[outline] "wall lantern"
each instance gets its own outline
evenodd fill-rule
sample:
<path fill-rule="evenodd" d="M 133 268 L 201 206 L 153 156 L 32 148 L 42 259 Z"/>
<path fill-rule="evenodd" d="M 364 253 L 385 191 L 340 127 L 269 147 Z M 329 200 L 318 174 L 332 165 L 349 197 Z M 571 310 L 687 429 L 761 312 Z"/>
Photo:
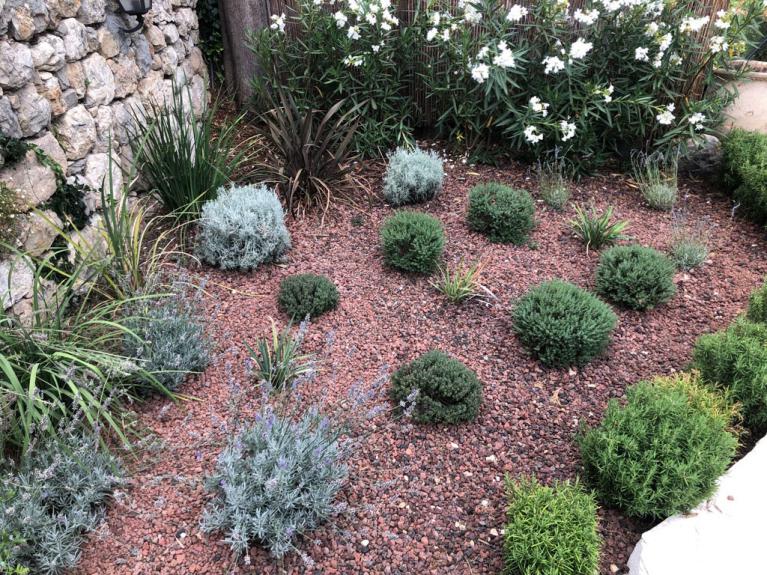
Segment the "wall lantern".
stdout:
<path fill-rule="evenodd" d="M 152 0 L 118 0 L 120 7 L 125 14 L 132 16 L 136 16 L 137 20 L 137 24 L 135 27 L 122 30 L 129 33 L 140 30 L 143 26 L 144 15 L 152 8 Z"/>

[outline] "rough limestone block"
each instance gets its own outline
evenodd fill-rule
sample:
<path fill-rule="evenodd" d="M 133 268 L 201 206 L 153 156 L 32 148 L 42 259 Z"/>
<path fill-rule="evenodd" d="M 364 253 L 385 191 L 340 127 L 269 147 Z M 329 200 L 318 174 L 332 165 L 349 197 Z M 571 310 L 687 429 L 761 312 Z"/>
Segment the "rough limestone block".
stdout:
<path fill-rule="evenodd" d="M 755 574 L 767 572 L 764 562 L 765 517 L 767 517 L 767 438 L 763 438 L 749 454 L 738 462 L 719 480 L 716 494 L 709 500 L 701 504 L 688 514 L 671 517 L 644 534 L 629 559 L 630 575 L 704 575 Z"/>

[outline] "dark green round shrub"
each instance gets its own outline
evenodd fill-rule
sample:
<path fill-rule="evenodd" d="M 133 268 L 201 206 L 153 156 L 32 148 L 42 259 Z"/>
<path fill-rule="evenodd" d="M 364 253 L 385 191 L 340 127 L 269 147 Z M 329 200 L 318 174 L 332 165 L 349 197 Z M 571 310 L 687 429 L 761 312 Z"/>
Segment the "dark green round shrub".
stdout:
<path fill-rule="evenodd" d="M 550 487 L 539 484 L 535 479 L 523 479 L 519 481 L 507 481 L 509 501 L 504 539 L 504 573 L 511 575 L 523 574 L 594 575 L 598 570 L 600 539 L 597 530 L 597 507 L 593 495 L 584 491 L 578 483 L 556 483 Z"/>
<path fill-rule="evenodd" d="M 404 271 L 428 274 L 435 270 L 443 253 L 445 240 L 443 226 L 439 220 L 427 214 L 413 211 L 399 211 L 385 221 L 380 232 L 385 262 L 392 267 Z"/>
<path fill-rule="evenodd" d="M 485 234 L 491 242 L 520 244 L 526 243 L 530 231 L 534 228 L 534 202 L 531 196 L 527 191 L 514 189 L 499 183 L 491 182 L 475 186 L 469 193 L 469 205 L 467 218 L 470 229 Z"/>
<path fill-rule="evenodd" d="M 763 323 L 767 324 L 767 282 L 752 293 L 749 300 L 749 304 L 747 314 L 748 319 L 754 322 Z"/>
<path fill-rule="evenodd" d="M 518 303 L 513 313 L 514 329 L 523 345 L 545 365 L 556 367 L 585 364 L 604 351 L 609 343 L 611 333 L 617 322 L 617 317 L 609 306 L 590 293 L 572 284 L 559 280 L 551 280 L 532 288 Z"/>
<path fill-rule="evenodd" d="M 310 274 L 299 274 L 284 278 L 281 282 L 278 297 L 278 303 L 280 310 L 295 319 L 302 320 L 308 315 L 314 318 L 328 311 L 335 309 L 339 302 L 339 293 L 332 281 L 325 276 Z"/>
<path fill-rule="evenodd" d="M 394 402 L 398 405 L 409 397 L 414 390 L 418 390 L 413 417 L 419 423 L 453 423 L 476 419 L 481 401 L 482 387 L 475 373 L 459 361 L 440 351 L 432 350 L 410 363 L 402 367 L 393 374 L 391 382 L 391 395 Z"/>
<path fill-rule="evenodd" d="M 610 301 L 635 310 L 647 310 L 667 301 L 676 293 L 674 281 L 675 267 L 671 259 L 664 254 L 651 248 L 634 245 L 630 246 L 616 246 L 602 253 L 596 274 L 596 288 L 598 293 Z"/>
<path fill-rule="evenodd" d="M 673 378 L 659 378 L 652 382 L 641 382 L 627 389 L 627 401 L 624 407 L 614 398 L 608 405 L 603 421 L 598 427 L 585 430 L 578 438 L 586 476 L 604 503 L 619 508 L 631 516 L 659 519 L 687 511 L 714 493 L 717 478 L 725 472 L 734 457 L 738 442 L 736 436 L 729 431 L 734 411 L 720 395 L 700 383 L 692 375 L 684 374 Z"/>
<path fill-rule="evenodd" d="M 717 333 L 702 335 L 696 342 L 693 354 L 693 367 L 699 371 L 703 380 L 718 387 L 729 390 L 733 399 L 741 405 L 745 425 L 755 433 L 760 434 L 767 429 L 767 325 L 749 322 L 741 319 L 737 321 L 726 330 Z"/>

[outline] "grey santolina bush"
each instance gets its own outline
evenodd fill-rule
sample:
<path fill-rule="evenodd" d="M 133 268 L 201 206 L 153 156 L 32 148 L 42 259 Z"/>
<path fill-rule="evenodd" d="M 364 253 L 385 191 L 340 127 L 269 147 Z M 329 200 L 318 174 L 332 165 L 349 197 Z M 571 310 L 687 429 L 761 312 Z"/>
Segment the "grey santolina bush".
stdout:
<path fill-rule="evenodd" d="M 427 201 L 432 199 L 441 191 L 444 177 L 443 160 L 433 151 L 426 152 L 419 149 L 408 150 L 400 147 L 390 156 L 384 180 L 384 195 L 387 202 L 394 207 Z"/>

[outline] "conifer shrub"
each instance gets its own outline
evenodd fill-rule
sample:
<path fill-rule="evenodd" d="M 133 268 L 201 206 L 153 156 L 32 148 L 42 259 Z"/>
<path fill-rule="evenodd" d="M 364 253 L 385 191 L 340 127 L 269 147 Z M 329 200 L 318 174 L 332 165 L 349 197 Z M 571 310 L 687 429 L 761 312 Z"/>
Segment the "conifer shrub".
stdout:
<path fill-rule="evenodd" d="M 534 218 L 535 208 L 533 199 L 527 191 L 514 189 L 496 182 L 476 185 L 469 193 L 469 205 L 467 219 L 470 228 L 487 236 L 490 241 L 498 243 L 511 243 L 517 245 L 524 244 L 535 225 Z"/>
<path fill-rule="evenodd" d="M 413 417 L 419 423 L 454 423 L 476 419 L 479 410 L 482 394 L 482 387 L 475 373 L 458 360 L 438 350 L 432 350 L 399 369 L 392 377 L 391 393 L 394 404 L 399 404 L 411 396 L 414 389 L 418 391 Z"/>
<path fill-rule="evenodd" d="M 339 293 L 333 282 L 325 276 L 310 274 L 297 274 L 283 279 L 280 284 L 278 299 L 279 308 L 294 320 L 302 320 L 308 315 L 313 318 L 336 308 L 339 302 Z"/>
<path fill-rule="evenodd" d="M 630 246 L 616 246 L 602 253 L 596 274 L 596 289 L 600 295 L 617 304 L 636 310 L 646 310 L 668 301 L 677 292 L 674 282 L 675 266 L 672 260 L 664 254 L 651 248 L 634 245 Z"/>
<path fill-rule="evenodd" d="M 437 267 L 444 249 L 445 237 L 443 226 L 439 220 L 427 214 L 411 211 L 399 211 L 385 221 L 381 229 L 381 240 L 385 260 L 388 265 L 402 271 L 426 274 L 432 273 Z"/>
<path fill-rule="evenodd" d="M 559 280 L 551 280 L 538 285 L 521 298 L 513 312 L 514 331 L 524 346 L 545 365 L 552 367 L 564 367 L 572 365 L 584 365 L 603 352 L 609 343 L 611 333 L 617 322 L 617 317 L 609 306 L 590 293 L 572 284 Z"/>
<path fill-rule="evenodd" d="M 404 148 L 399 148 L 390 156 L 384 180 L 384 196 L 388 204 L 396 207 L 409 204 L 419 203 L 431 200 L 441 191 L 444 177 L 443 161 L 438 154 L 432 151 L 427 152 L 419 149 L 408 150 Z"/>

